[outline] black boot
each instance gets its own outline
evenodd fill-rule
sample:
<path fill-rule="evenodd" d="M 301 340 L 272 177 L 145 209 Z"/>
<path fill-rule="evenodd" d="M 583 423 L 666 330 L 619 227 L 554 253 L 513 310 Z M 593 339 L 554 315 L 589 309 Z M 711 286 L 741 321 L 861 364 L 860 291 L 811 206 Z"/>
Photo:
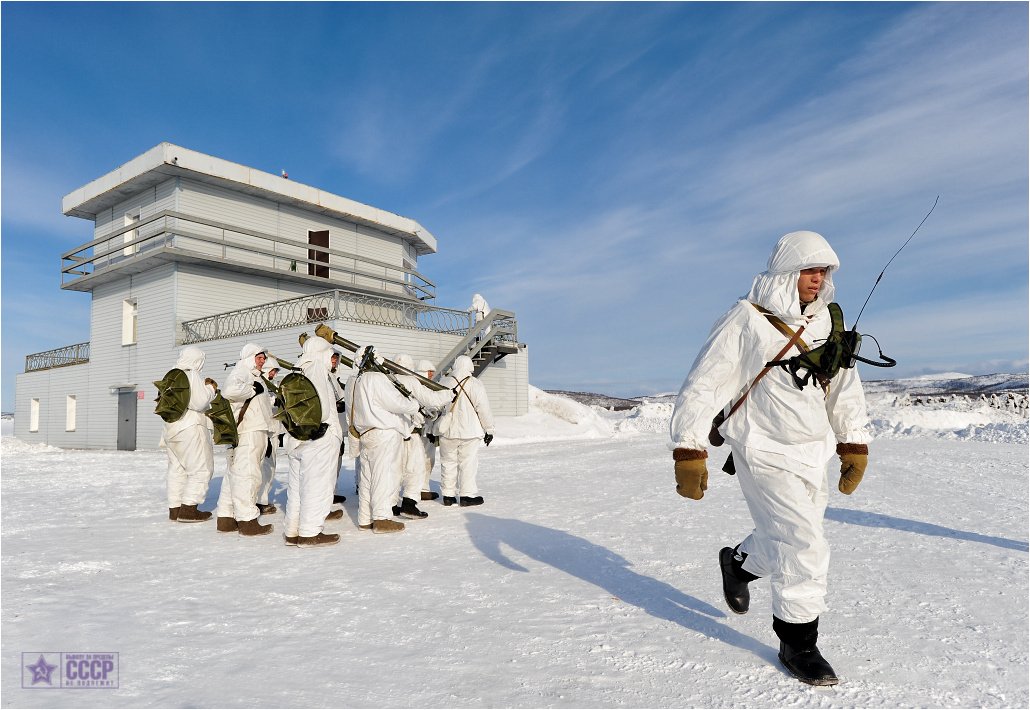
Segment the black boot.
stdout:
<path fill-rule="evenodd" d="M 443 496 L 442 501 L 443 506 L 450 506 L 456 504 L 458 501 L 456 497 Z"/>
<path fill-rule="evenodd" d="M 399 511 L 401 517 L 412 519 L 422 519 L 428 517 L 428 513 L 422 511 L 418 508 L 416 503 L 413 499 L 405 497 L 402 501 Z"/>
<path fill-rule="evenodd" d="M 833 669 L 820 653 L 816 645 L 818 634 L 818 618 L 812 621 L 803 623 L 787 623 L 774 616 L 773 628 L 780 641 L 779 660 L 789 672 L 802 682 L 817 686 L 829 686 L 838 684 L 838 679 Z"/>
<path fill-rule="evenodd" d="M 722 575 L 722 582 L 724 597 L 729 608 L 736 614 L 745 614 L 749 611 L 750 597 L 747 584 L 758 579 L 758 577 L 742 569 L 742 564 L 747 555 L 738 552 L 738 548 L 723 547 L 719 554 L 719 558 Z"/>
<path fill-rule="evenodd" d="M 482 496 L 469 497 L 465 496 L 461 496 L 459 500 L 459 506 L 464 507 L 474 506 L 481 505 L 485 502 Z"/>
<path fill-rule="evenodd" d="M 341 504 L 345 502 L 346 501 L 346 497 L 342 495 L 334 494 L 333 501 L 334 504 Z"/>

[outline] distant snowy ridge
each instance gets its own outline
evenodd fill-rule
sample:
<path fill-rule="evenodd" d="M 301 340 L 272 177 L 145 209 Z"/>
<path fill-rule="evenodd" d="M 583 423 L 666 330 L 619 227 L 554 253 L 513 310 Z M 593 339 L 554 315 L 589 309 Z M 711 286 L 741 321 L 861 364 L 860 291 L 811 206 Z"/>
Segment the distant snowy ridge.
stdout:
<path fill-rule="evenodd" d="M 1030 425 L 1028 421 L 1028 377 L 1025 373 L 972 376 L 955 372 L 894 380 L 868 381 L 864 383 L 872 431 L 875 437 L 883 439 L 921 438 L 1013 443 L 1030 443 Z M 614 411 L 611 403 L 629 400 L 588 393 L 551 394 L 536 390 L 540 393 L 535 402 L 551 408 L 558 406 L 543 397 L 589 406 L 601 420 L 608 424 L 613 435 L 641 433 L 658 433 L 668 431 L 675 399 L 674 393 L 632 398 L 638 405 L 626 411 Z M 591 429 L 595 437 L 603 429 L 595 424 Z M 534 397 L 529 408 L 534 409 Z"/>

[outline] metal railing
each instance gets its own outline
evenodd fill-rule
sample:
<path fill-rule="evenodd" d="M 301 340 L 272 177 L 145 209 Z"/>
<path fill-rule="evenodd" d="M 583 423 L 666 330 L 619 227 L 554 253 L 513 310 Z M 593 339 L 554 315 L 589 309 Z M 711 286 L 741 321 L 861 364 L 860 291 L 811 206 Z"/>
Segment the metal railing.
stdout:
<path fill-rule="evenodd" d="M 90 343 L 86 342 L 33 354 L 27 355 L 25 362 L 25 372 L 29 372 L 56 368 L 79 364 L 88 363 L 90 358 Z"/>
<path fill-rule="evenodd" d="M 307 296 L 269 303 L 183 322 L 181 344 L 189 344 L 239 336 L 313 323 L 335 320 L 342 320 L 462 336 L 466 336 L 474 324 L 472 313 L 430 306 L 416 301 L 364 295 L 338 290 L 333 290 Z"/>
<path fill-rule="evenodd" d="M 116 268 L 161 248 L 214 260 L 224 265 L 233 264 L 282 272 L 294 272 L 325 279 L 330 283 L 346 283 L 357 287 L 397 293 L 424 300 L 435 298 L 435 284 L 415 270 L 337 249 L 313 245 L 171 210 L 164 210 L 150 217 L 93 240 L 63 254 L 61 271 L 62 287 L 106 269 Z"/>
<path fill-rule="evenodd" d="M 463 354 L 473 358 L 490 343 L 503 343 L 514 347 L 518 345 L 517 322 L 514 313 L 493 308 L 483 320 L 473 325 L 465 336 L 438 364 L 439 372 L 448 372 L 457 358 Z"/>

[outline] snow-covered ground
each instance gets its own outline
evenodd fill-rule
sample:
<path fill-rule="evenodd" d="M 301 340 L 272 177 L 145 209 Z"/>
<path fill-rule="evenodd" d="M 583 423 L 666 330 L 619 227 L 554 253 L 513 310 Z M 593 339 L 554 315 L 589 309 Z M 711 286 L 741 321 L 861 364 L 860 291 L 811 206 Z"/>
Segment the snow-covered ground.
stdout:
<path fill-rule="evenodd" d="M 356 529 L 354 499 L 328 530 L 342 533 L 341 545 L 312 551 L 283 546 L 280 513 L 269 517 L 277 533 L 254 540 L 216 533 L 212 523 L 185 526 L 164 519 L 164 452 L 68 451 L 18 442 L 5 424 L 2 446 L 2 706 L 14 707 L 1028 707 L 1028 463 L 1026 414 L 958 400 L 920 404 L 894 400 L 913 389 L 870 391 L 870 408 L 878 434 L 866 479 L 853 497 L 832 493 L 825 526 L 833 551 L 828 612 L 822 617 L 820 647 L 843 679 L 834 689 L 803 686 L 778 667 L 766 585 L 754 583 L 752 611 L 741 618 L 728 613 L 721 598 L 716 552 L 747 534 L 750 520 L 735 479 L 713 469 L 705 499 L 688 502 L 674 493 L 671 457 L 665 445 L 670 403 L 649 401 L 631 412 L 608 412 L 533 390 L 529 415 L 499 423 L 496 443 L 482 451 L 480 480 L 487 505 L 467 510 L 425 503 L 430 517 L 397 536 L 375 536 Z M 23 667 L 42 652 L 119 652 L 118 689 L 41 689 Z M 220 455 L 206 507 L 213 507 L 225 465 Z M 280 460 L 276 499 L 284 503 L 285 460 Z M 348 468 L 341 489 L 352 490 Z"/>

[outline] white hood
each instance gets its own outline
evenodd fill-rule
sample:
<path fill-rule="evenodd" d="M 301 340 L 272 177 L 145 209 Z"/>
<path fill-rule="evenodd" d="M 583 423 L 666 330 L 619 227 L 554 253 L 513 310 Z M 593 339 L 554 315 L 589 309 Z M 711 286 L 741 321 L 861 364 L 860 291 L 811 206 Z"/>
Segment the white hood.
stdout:
<path fill-rule="evenodd" d="M 465 378 L 472 375 L 474 368 L 472 359 L 465 355 L 461 355 L 456 358 L 450 375 L 459 381 Z"/>
<path fill-rule="evenodd" d="M 423 359 L 418 362 L 416 371 L 426 377 L 428 377 L 430 371 L 435 372 L 437 368 L 433 363 L 426 359 Z"/>
<path fill-rule="evenodd" d="M 393 362 L 400 366 L 412 371 L 415 371 L 415 366 L 413 358 L 409 355 L 405 354 L 398 354 L 393 357 Z"/>
<path fill-rule="evenodd" d="M 241 349 L 239 362 L 249 371 L 253 371 L 257 369 L 255 361 L 255 356 L 260 353 L 264 352 L 264 348 L 258 344 L 252 343 L 248 343 Z"/>
<path fill-rule="evenodd" d="M 205 363 L 206 357 L 205 353 L 197 347 L 193 346 L 187 346 L 181 349 L 175 367 L 182 370 L 199 372 L 203 367 Z"/>
<path fill-rule="evenodd" d="M 334 350 L 330 344 L 322 338 L 316 337 L 312 337 L 307 339 L 302 347 L 302 354 L 296 365 L 303 369 L 313 364 L 322 368 L 328 373 L 332 365 L 331 361 Z"/>
<path fill-rule="evenodd" d="M 826 240 L 817 233 L 809 231 L 799 231 L 786 234 L 778 241 L 769 259 L 766 271 L 756 276 L 746 300 L 762 306 L 778 316 L 800 317 L 802 313 L 797 285 L 801 270 L 814 267 L 826 267 L 827 271 L 818 296 L 814 302 L 806 308 L 805 314 L 810 315 L 820 310 L 833 300 L 835 292 L 831 273 L 839 267 L 839 259 Z"/>
<path fill-rule="evenodd" d="M 265 377 L 269 377 L 270 371 L 281 368 L 278 362 L 275 358 L 270 356 L 266 356 L 265 362 L 262 368 L 262 373 Z"/>

